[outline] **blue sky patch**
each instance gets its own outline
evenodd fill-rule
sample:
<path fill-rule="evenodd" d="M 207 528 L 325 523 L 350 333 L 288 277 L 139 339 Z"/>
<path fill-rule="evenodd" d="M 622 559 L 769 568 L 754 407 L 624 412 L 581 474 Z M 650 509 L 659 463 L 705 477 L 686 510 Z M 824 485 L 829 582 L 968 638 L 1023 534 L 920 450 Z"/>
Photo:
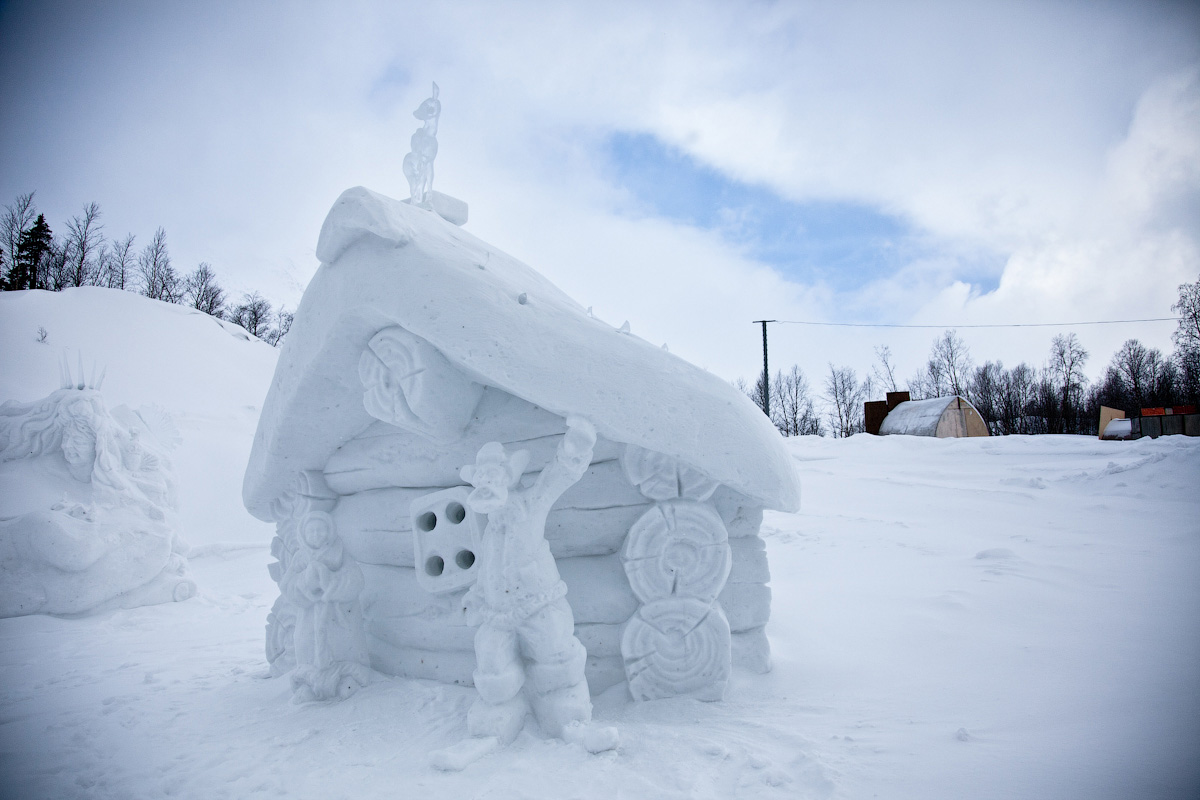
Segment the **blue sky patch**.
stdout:
<path fill-rule="evenodd" d="M 612 179 L 639 201 L 642 212 L 718 232 L 732 243 L 745 248 L 749 255 L 780 270 L 789 279 L 805 283 L 824 282 L 843 292 L 891 275 L 915 260 L 946 255 L 904 220 L 862 204 L 829 201 L 789 202 L 765 187 L 733 180 L 650 135 L 618 132 L 607 139 L 607 159 Z M 973 283 L 986 292 L 997 283 L 1002 262 L 992 258 L 974 258 L 964 262 L 959 256 L 959 278 Z"/>

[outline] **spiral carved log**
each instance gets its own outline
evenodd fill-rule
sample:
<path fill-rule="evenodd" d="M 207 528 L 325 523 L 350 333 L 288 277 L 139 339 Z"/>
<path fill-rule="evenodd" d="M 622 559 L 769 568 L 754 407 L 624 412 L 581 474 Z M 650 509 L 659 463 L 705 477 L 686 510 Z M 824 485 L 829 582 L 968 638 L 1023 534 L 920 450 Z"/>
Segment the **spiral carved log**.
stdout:
<path fill-rule="evenodd" d="M 639 519 L 630 530 L 622 554 L 625 570 L 634 594 L 644 604 L 674 596 L 713 602 L 724 586 L 731 567 L 731 556 L 726 530 L 718 514 L 709 506 L 693 501 L 671 501 L 658 504 Z"/>
<path fill-rule="evenodd" d="M 632 591 L 642 605 L 628 622 L 622 636 L 621 649 L 630 690 L 637 701 L 684 695 L 715 701 L 723 696 L 731 668 L 731 643 L 729 623 L 716 600 L 729 578 L 732 560 L 727 531 L 718 513 L 708 504 L 692 500 L 660 501 L 631 527 L 621 557 Z"/>
<path fill-rule="evenodd" d="M 631 693 L 636 700 L 649 700 L 685 695 L 704 700 L 718 700 L 723 697 L 731 669 L 731 639 L 729 625 L 719 605 L 681 598 L 669 598 L 644 605 L 628 622 L 622 636 L 622 652 Z"/>

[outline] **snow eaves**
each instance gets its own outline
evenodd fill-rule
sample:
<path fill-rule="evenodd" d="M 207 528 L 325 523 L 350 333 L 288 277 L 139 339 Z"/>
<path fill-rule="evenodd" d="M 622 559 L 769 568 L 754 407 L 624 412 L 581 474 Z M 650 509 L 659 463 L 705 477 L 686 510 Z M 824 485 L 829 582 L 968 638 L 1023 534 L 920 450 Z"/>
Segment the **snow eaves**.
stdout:
<path fill-rule="evenodd" d="M 430 342 L 474 380 L 494 386 L 559 415 L 580 414 L 591 419 L 602 436 L 670 455 L 769 508 L 794 511 L 799 505 L 799 486 L 781 438 L 769 420 L 740 392 L 721 379 L 637 337 L 622 334 L 598 320 L 536 271 L 427 211 L 359 187 L 346 191 L 336 202 L 321 231 L 317 252 L 322 263 L 298 308 L 264 407 L 244 484 L 245 505 L 259 518 L 269 519 L 271 502 L 285 491 L 300 470 L 321 469 L 333 451 L 372 422 L 363 408 L 357 371 L 358 357 L 373 334 L 384 326 L 399 325 Z"/>

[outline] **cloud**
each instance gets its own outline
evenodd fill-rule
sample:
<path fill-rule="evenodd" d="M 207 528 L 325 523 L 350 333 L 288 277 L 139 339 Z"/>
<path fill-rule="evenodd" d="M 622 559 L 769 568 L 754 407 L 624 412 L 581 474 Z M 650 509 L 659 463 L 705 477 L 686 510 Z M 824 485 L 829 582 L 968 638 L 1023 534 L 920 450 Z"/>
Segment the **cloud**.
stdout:
<path fill-rule="evenodd" d="M 600 314 L 730 378 L 755 374 L 759 332 L 749 321 L 758 318 L 956 322 L 1165 315 L 1177 283 L 1197 276 L 1196 65 L 1200 60 L 1197 11 L 1189 6 L 1146 3 L 1109 4 L 509 3 L 395 4 L 363 2 L 283 14 L 268 6 L 213 2 L 112 7 L 62 3 L 6 6 L 0 19 L 0 67 L 15 90 L 0 99 L 0 201 L 33 188 L 53 225 L 97 199 L 111 234 L 132 230 L 144 241 L 161 223 L 181 269 L 209 260 L 234 292 L 255 289 L 293 306 L 315 266 L 313 247 L 322 218 L 340 191 L 358 183 L 399 196 L 407 189 L 399 167 L 416 123 L 410 112 L 438 80 L 444 105 L 436 186 L 471 203 L 470 230 L 541 270 Z M 752 203 L 725 204 L 715 219 L 675 213 L 612 170 L 611 143 L 623 137 L 665 147 Z M 828 360 L 867 368 L 874 344 L 890 340 L 905 375 L 920 363 L 935 332 L 778 330 L 779 361 L 820 374 Z M 888 236 L 867 235 L 861 260 L 879 268 L 833 280 L 816 268 L 840 254 L 771 230 L 781 209 L 831 210 L 857 228 L 882 220 L 895 225 L 904 246 L 885 252 Z M 1033 334 L 979 333 L 967 337 L 977 357 L 1040 360 L 1052 331 Z M 1170 328 L 1086 333 L 1094 371 L 1126 334 L 1166 347 Z M 815 263 L 808 273 L 788 270 L 785 251 L 791 241 Z"/>

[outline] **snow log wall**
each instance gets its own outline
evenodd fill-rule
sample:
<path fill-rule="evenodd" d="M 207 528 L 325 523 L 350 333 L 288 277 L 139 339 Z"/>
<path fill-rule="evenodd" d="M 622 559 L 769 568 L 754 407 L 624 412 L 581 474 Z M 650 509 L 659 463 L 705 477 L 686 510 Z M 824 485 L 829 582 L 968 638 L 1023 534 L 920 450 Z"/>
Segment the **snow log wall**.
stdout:
<path fill-rule="evenodd" d="M 628 447 L 600 438 L 585 476 L 558 500 L 548 518 L 546 536 L 567 589 L 579 638 L 588 651 L 587 678 L 594 694 L 628 678 L 636 698 L 687 694 L 715 699 L 723 692 L 730 662 L 761 671 L 769 670 L 769 650 L 764 630 L 770 611 L 769 573 L 764 545 L 758 535 L 762 508 L 726 487 L 696 479 L 694 492 L 675 474 L 667 476 L 668 491 L 631 480 Z M 463 484 L 458 473 L 487 441 L 501 441 L 509 450 L 526 449 L 532 454 L 523 482 L 531 482 L 553 457 L 564 430 L 562 418 L 490 387 L 460 441 L 441 445 L 379 421 L 333 454 L 323 476 L 334 497 L 329 511 L 345 551 L 361 566 L 365 585 L 360 599 L 372 668 L 388 674 L 470 685 L 475 664 L 473 641 L 475 628 L 466 625 L 462 602 L 466 590 L 434 595 L 418 586 L 409 505 L 415 498 Z M 660 465 L 648 451 L 641 451 L 640 479 Z"/>

